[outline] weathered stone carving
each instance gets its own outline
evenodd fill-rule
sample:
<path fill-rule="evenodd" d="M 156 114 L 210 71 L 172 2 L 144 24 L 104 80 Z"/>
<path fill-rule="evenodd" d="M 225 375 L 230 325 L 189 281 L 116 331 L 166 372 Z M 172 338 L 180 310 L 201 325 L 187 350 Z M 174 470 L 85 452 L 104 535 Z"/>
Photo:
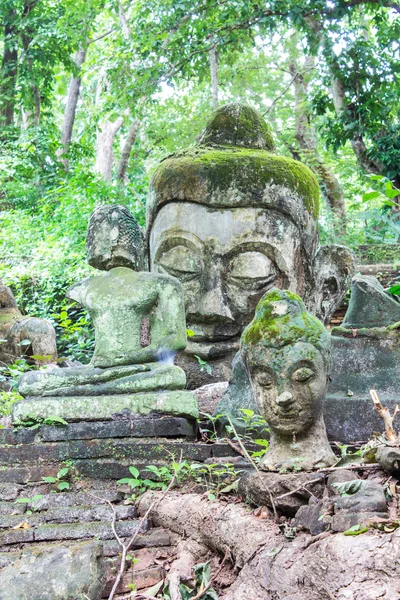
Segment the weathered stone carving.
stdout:
<path fill-rule="evenodd" d="M 89 222 L 87 242 L 89 261 L 108 271 L 103 275 L 88 278 L 70 288 L 66 294 L 87 309 L 94 323 L 96 344 L 93 358 L 88 366 L 57 369 L 28 373 L 21 378 L 18 391 L 30 400 L 15 407 L 14 418 L 22 418 L 23 414 L 38 416 L 56 414 L 72 420 L 105 418 L 125 410 L 135 413 L 161 412 L 197 416 L 195 395 L 184 391 L 186 380 L 183 370 L 173 364 L 173 355 L 186 346 L 186 333 L 183 294 L 180 282 L 168 275 L 134 271 L 140 263 L 137 232 L 138 226 L 126 208 L 112 205 L 95 210 Z M 124 229 L 116 218 L 119 213 L 124 218 Z M 102 225 L 97 230 L 100 212 Z M 36 404 L 31 400 L 40 397 Z M 170 394 L 168 390 L 180 390 Z"/>
<path fill-rule="evenodd" d="M 373 432 L 382 431 L 382 421 L 374 409 L 370 395 L 370 389 L 376 389 L 382 402 L 392 411 L 398 402 L 400 383 L 400 330 L 398 324 L 400 320 L 400 302 L 394 297 L 387 293 L 375 277 L 356 275 L 353 279 L 349 306 L 341 327 L 332 328 L 332 351 L 334 368 L 328 391 L 325 415 L 329 438 L 346 442 L 353 440 L 368 440 Z"/>
<path fill-rule="evenodd" d="M 241 333 L 250 320 L 259 299 L 272 286 L 290 290 L 302 296 L 308 309 L 322 319 L 328 320 L 348 287 L 354 268 L 354 260 L 350 250 L 340 246 L 318 247 L 317 221 L 319 210 L 319 187 L 314 175 L 305 165 L 289 158 L 273 155 L 274 145 L 269 128 L 260 115 L 248 106 L 232 104 L 217 109 L 195 147 L 166 158 L 155 171 L 150 187 L 147 220 L 151 270 L 176 276 L 182 283 L 185 295 L 187 325 L 194 333 L 179 361 L 186 371 L 190 388 L 229 378 L 232 358 L 238 347 Z M 213 372 L 200 371 L 195 355 L 210 363 Z"/>
<path fill-rule="evenodd" d="M 23 354 L 25 356 L 36 356 L 41 358 L 33 359 L 36 364 L 49 364 L 55 362 L 57 358 L 56 337 L 55 331 L 51 323 L 47 320 L 28 316 L 24 316 L 18 308 L 16 301 L 9 287 L 0 282 L 0 362 L 4 364 L 11 364 Z M 29 340 L 31 344 L 21 347 L 21 342 Z"/>
<path fill-rule="evenodd" d="M 328 466 L 334 463 L 335 459 L 328 442 L 323 417 L 323 403 L 330 371 L 330 336 L 322 323 L 307 311 L 303 302 L 296 294 L 274 288 L 266 294 L 258 304 L 254 318 L 242 334 L 241 351 L 253 386 L 259 413 L 266 419 L 271 431 L 270 447 L 260 464 L 260 468 L 274 470 L 309 469 Z"/>

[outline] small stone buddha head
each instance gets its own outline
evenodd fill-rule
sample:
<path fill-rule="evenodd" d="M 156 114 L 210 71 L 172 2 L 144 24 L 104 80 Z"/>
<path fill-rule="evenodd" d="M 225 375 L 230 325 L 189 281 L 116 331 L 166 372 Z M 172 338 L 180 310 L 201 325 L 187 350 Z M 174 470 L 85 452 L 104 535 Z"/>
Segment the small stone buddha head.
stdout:
<path fill-rule="evenodd" d="M 147 226 L 151 269 L 176 276 L 184 287 L 187 325 L 193 332 L 185 352 L 187 363 L 181 362 L 188 375 L 188 382 L 192 387 L 210 382 L 212 378 L 194 381 L 190 369 L 190 357 L 197 356 L 211 363 L 214 380 L 229 378 L 231 357 L 238 349 L 241 332 L 251 319 L 257 303 L 266 291 L 274 287 L 290 290 L 302 296 L 308 309 L 324 320 L 328 320 L 348 287 L 353 270 L 353 259 L 350 251 L 340 246 L 318 248 L 317 224 L 320 196 L 318 182 L 310 169 L 298 161 L 274 154 L 274 143 L 269 127 L 261 116 L 250 106 L 230 104 L 220 108 L 213 114 L 196 146 L 164 159 L 155 171 L 151 182 L 147 206 Z"/>
<path fill-rule="evenodd" d="M 116 267 L 127 267 L 139 271 L 144 269 L 144 244 L 142 232 L 136 220 L 126 206 L 109 204 L 97 207 L 93 212 L 89 220 L 86 242 L 88 264 L 100 270 L 109 270 Z"/>
<path fill-rule="evenodd" d="M 326 393 L 330 368 L 330 336 L 323 324 L 315 317 L 307 311 L 300 297 L 290 292 L 274 288 L 266 294 L 258 304 L 254 319 L 243 332 L 241 340 L 241 350 L 253 388 L 260 414 L 266 419 L 271 431 L 271 449 L 267 456 L 267 462 L 280 463 L 286 455 L 296 457 L 296 443 L 303 440 L 302 454 L 301 459 L 306 461 L 308 467 L 311 459 L 322 465 L 324 454 L 332 461 L 332 454 L 328 445 L 323 418 L 323 401 Z"/>

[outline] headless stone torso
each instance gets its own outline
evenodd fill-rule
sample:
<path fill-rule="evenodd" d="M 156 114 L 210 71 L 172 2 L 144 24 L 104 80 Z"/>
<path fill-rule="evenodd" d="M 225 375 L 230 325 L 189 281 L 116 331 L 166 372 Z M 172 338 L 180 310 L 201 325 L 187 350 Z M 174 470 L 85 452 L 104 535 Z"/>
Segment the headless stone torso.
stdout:
<path fill-rule="evenodd" d="M 94 355 L 89 366 L 28 373 L 20 380 L 19 391 L 25 396 L 77 396 L 122 393 L 132 393 L 162 389 L 181 389 L 185 387 L 186 378 L 183 371 L 172 364 L 167 365 L 157 361 L 159 352 L 167 350 L 173 354 L 186 346 L 186 336 L 183 297 L 178 281 L 169 276 L 134 271 L 125 267 L 117 267 L 101 275 L 86 279 L 69 289 L 68 296 L 78 302 L 88 310 L 94 323 L 96 345 Z"/>
<path fill-rule="evenodd" d="M 124 267 L 118 267 L 101 276 L 87 279 L 70 288 L 67 295 L 78 302 L 88 310 L 94 324 L 96 341 L 95 351 L 91 362 L 91 366 L 102 367 L 131 364 L 135 362 L 150 362 L 157 361 L 157 348 L 152 341 L 160 342 L 161 327 L 163 319 L 158 313 L 160 303 L 160 289 L 162 285 L 171 287 L 171 283 L 166 277 L 158 278 L 144 272 L 139 273 Z M 142 291 L 139 295 L 136 290 Z"/>

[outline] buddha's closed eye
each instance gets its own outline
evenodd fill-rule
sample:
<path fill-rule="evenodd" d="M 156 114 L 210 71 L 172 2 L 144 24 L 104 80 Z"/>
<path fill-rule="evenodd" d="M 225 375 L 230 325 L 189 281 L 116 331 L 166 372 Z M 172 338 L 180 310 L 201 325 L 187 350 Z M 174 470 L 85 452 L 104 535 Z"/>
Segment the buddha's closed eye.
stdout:
<path fill-rule="evenodd" d="M 159 260 L 159 265 L 162 270 L 178 278 L 182 281 L 188 281 L 198 276 L 202 270 L 202 262 L 200 257 L 192 250 L 183 245 L 178 245 L 163 253 Z"/>
<path fill-rule="evenodd" d="M 314 376 L 315 372 L 311 369 L 306 367 L 304 367 L 297 369 L 292 375 L 292 379 L 295 381 L 304 383 L 308 381 Z"/>
<path fill-rule="evenodd" d="M 248 290 L 256 290 L 261 289 L 269 283 L 274 281 L 276 277 L 276 271 L 270 259 L 261 252 L 244 252 L 232 258 L 229 266 L 229 270 L 227 276 L 230 283 Z"/>

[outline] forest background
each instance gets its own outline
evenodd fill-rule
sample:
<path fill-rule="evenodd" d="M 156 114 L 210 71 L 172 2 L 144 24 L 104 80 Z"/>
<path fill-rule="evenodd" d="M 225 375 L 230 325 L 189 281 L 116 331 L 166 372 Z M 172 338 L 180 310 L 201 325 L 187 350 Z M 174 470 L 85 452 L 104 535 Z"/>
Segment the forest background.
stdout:
<path fill-rule="evenodd" d="M 224 102 L 246 102 L 261 112 L 272 127 L 279 153 L 303 161 L 315 172 L 320 183 L 323 201 L 320 229 L 321 242 L 344 243 L 356 250 L 363 243 L 381 251 L 379 244 L 399 244 L 400 134 L 399 109 L 400 79 L 400 3 L 384 0 L 264 0 L 0 0 L 0 64 L 0 280 L 11 286 L 24 313 L 50 318 L 57 329 L 60 353 L 86 363 L 94 342 L 87 314 L 65 300 L 66 288 L 91 271 L 85 262 L 85 235 L 89 214 L 98 203 L 117 202 L 128 206 L 143 227 L 147 187 L 152 171 L 163 156 L 193 144 L 212 111 Z"/>

